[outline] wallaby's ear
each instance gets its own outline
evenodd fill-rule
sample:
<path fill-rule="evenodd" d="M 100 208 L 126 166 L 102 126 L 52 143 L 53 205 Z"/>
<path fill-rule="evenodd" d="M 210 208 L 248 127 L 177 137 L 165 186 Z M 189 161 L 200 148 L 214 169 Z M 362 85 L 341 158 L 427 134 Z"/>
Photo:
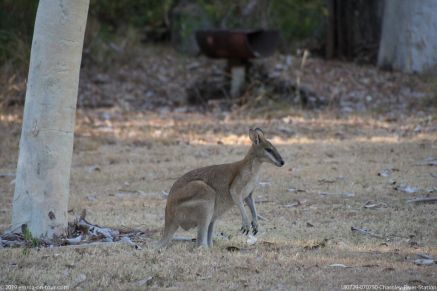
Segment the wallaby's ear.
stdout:
<path fill-rule="evenodd" d="M 264 137 L 264 132 L 259 128 L 255 128 L 255 130 L 258 134 L 260 137 Z"/>
<path fill-rule="evenodd" d="M 263 136 L 263 133 L 261 129 L 257 128 L 253 129 L 250 129 L 249 132 L 249 136 L 253 144 L 259 144 L 261 136 Z"/>

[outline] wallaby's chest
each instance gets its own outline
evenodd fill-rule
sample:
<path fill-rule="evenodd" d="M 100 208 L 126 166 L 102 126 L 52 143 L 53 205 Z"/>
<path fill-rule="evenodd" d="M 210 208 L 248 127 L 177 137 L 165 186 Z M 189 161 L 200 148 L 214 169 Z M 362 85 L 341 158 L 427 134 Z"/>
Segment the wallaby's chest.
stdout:
<path fill-rule="evenodd" d="M 259 181 L 259 173 L 258 168 L 254 170 L 250 169 L 242 169 L 242 170 L 238 176 L 237 176 L 232 185 L 232 191 L 234 191 L 244 199 L 252 193 L 255 189 Z"/>
<path fill-rule="evenodd" d="M 259 177 L 258 173 L 257 173 L 249 177 L 247 177 L 243 182 L 242 180 L 242 184 L 240 192 L 244 199 L 252 193 L 255 189 L 259 182 Z"/>

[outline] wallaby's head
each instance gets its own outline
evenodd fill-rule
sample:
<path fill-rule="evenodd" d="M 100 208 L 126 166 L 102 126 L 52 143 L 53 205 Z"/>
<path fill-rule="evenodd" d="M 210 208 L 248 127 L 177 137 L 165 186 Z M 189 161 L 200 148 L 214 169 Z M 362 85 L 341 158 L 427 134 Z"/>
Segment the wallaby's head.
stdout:
<path fill-rule="evenodd" d="M 249 129 L 249 136 L 252 142 L 252 147 L 254 151 L 254 155 L 262 162 L 268 162 L 280 167 L 284 166 L 284 162 L 281 156 L 277 150 L 264 136 L 263 131 L 259 128 Z"/>

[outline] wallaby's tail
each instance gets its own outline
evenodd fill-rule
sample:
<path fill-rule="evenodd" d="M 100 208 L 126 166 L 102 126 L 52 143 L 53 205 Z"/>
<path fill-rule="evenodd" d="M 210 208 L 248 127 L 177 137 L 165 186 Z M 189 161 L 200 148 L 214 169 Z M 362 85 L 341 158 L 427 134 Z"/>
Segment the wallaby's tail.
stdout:
<path fill-rule="evenodd" d="M 158 244 L 158 248 L 165 248 L 171 240 L 172 239 L 174 234 L 178 228 L 178 225 L 171 213 L 171 212 L 167 205 L 165 213 L 165 223 L 162 237 Z"/>

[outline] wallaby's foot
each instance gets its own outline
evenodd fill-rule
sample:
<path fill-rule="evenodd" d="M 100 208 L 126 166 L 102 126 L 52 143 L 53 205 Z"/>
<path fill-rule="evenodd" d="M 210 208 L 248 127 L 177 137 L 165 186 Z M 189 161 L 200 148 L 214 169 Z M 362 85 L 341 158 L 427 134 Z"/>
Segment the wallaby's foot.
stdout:
<path fill-rule="evenodd" d="M 245 223 L 244 222 L 241 228 L 242 233 L 246 235 L 248 235 L 250 231 L 250 225 Z"/>
<path fill-rule="evenodd" d="M 208 233 L 207 235 L 208 227 L 209 223 L 205 222 L 203 222 L 198 225 L 198 231 L 196 243 L 199 248 L 208 248 Z M 206 216 L 206 213 L 205 214 Z"/>
<path fill-rule="evenodd" d="M 252 220 L 251 226 L 252 224 L 252 232 L 254 236 L 258 233 L 258 226 L 257 222 L 253 221 Z"/>

